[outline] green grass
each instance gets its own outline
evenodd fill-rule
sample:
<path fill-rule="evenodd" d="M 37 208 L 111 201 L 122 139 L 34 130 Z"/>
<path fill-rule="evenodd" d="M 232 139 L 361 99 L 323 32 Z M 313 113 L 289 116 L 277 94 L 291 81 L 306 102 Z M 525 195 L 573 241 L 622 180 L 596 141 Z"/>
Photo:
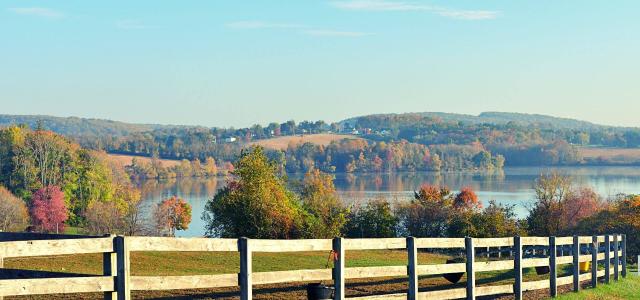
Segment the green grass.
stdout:
<path fill-rule="evenodd" d="M 635 274 L 628 274 L 627 277 L 616 282 L 612 280 L 610 284 L 600 284 L 594 289 L 586 289 L 578 293 L 569 293 L 563 294 L 555 299 L 562 300 L 584 299 L 589 300 L 601 300 L 633 299 L 640 299 L 640 277 Z"/>

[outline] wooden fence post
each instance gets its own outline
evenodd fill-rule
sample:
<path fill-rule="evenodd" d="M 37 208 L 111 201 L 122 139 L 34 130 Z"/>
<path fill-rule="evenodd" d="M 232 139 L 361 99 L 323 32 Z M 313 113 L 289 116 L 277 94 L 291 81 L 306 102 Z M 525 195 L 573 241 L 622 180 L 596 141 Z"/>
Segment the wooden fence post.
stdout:
<path fill-rule="evenodd" d="M 406 242 L 408 254 L 408 263 L 407 270 L 409 286 L 408 287 L 408 300 L 416 300 L 418 293 L 418 278 L 416 270 L 417 264 L 418 266 L 417 249 L 414 237 L 407 237 Z"/>
<path fill-rule="evenodd" d="M 343 238 L 338 237 L 333 239 L 333 250 L 337 258 L 334 264 L 333 274 L 334 286 L 334 300 L 345 300 L 345 280 L 344 276 L 345 262 L 345 250 L 343 247 Z"/>
<path fill-rule="evenodd" d="M 466 300 L 475 300 L 475 277 L 474 266 L 475 254 L 473 242 L 473 238 L 469 237 L 465 237 L 466 261 Z"/>
<path fill-rule="evenodd" d="M 591 283 L 592 287 L 595 288 L 597 287 L 598 276 L 597 275 L 598 260 L 597 258 L 599 250 L 598 238 L 597 235 L 592 236 L 591 252 L 592 256 L 591 263 L 591 276 L 592 274 Z"/>
<path fill-rule="evenodd" d="M 572 267 L 573 271 L 573 290 L 574 292 L 578 292 L 580 287 L 579 274 L 579 259 L 580 255 L 579 238 L 576 234 L 573 237 L 573 247 L 572 251 L 573 257 L 573 263 Z"/>
<path fill-rule="evenodd" d="M 252 250 L 250 246 L 249 239 L 245 237 L 243 237 L 238 240 L 238 249 L 240 253 L 240 272 L 239 276 L 240 294 L 240 300 L 248 300 L 252 299 Z"/>
<path fill-rule="evenodd" d="M 117 272 L 117 264 L 116 243 L 116 235 L 106 235 L 112 238 L 113 247 L 112 252 L 103 253 L 103 276 L 112 276 L 114 280 L 114 292 L 104 292 L 103 298 L 106 300 L 117 300 L 117 289 L 115 289 L 117 284 L 116 280 Z"/>
<path fill-rule="evenodd" d="M 550 296 L 555 298 L 557 295 L 557 264 L 556 259 L 557 257 L 556 238 L 554 235 L 549 238 L 549 258 L 550 280 Z"/>
<path fill-rule="evenodd" d="M 611 259 L 610 254 L 611 249 L 610 242 L 610 235 L 606 233 L 605 238 L 605 260 L 604 264 L 605 270 L 605 275 L 604 282 L 608 284 L 610 281 L 610 263 Z"/>
<path fill-rule="evenodd" d="M 520 235 L 519 236 L 514 237 L 514 271 L 515 275 L 514 290 L 514 296 L 516 300 L 522 300 L 522 276 L 523 278 L 522 269 L 522 244 Z"/>
<path fill-rule="evenodd" d="M 117 274 L 116 281 L 116 289 L 118 300 L 131 300 L 130 282 L 129 284 L 130 274 L 130 253 L 128 249 L 128 242 L 124 236 L 117 236 L 114 240 L 115 242 Z"/>
<path fill-rule="evenodd" d="M 622 237 L 622 277 L 625 278 L 627 274 L 627 248 L 626 250 L 627 243 L 627 239 L 626 234 L 623 234 Z"/>
<path fill-rule="evenodd" d="M 619 267 L 620 263 L 619 246 L 619 236 L 618 234 L 614 234 L 614 239 L 613 243 L 614 249 L 614 280 L 617 281 L 619 280 Z"/>

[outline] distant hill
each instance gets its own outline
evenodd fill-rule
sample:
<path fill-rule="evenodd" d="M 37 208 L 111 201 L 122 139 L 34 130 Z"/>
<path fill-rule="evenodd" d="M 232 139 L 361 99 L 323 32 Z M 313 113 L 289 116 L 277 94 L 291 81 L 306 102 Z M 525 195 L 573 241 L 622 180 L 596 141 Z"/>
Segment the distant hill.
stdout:
<path fill-rule="evenodd" d="M 536 114 L 515 113 L 503 112 L 484 112 L 476 116 L 474 115 L 437 112 L 422 112 L 418 113 L 390 114 L 381 114 L 356 117 L 347 119 L 340 122 L 343 126 L 354 127 L 357 122 L 366 118 L 375 118 L 379 119 L 389 117 L 396 119 L 400 119 L 404 117 L 420 117 L 433 119 L 435 121 L 439 120 L 451 122 L 459 122 L 469 124 L 505 124 L 512 122 L 519 125 L 528 126 L 532 125 L 536 127 L 545 128 L 584 130 L 612 128 L 623 128 L 596 124 L 586 121 Z"/>
<path fill-rule="evenodd" d="M 136 132 L 151 131 L 157 129 L 180 127 L 182 126 L 147 124 L 135 124 L 108 120 L 73 117 L 58 117 L 42 115 L 0 115 L 0 127 L 12 125 L 25 124 L 32 128 L 37 128 L 39 121 L 45 129 L 53 131 L 66 136 L 83 136 L 87 135 L 94 136 L 108 135 L 113 136 L 124 136 Z"/>

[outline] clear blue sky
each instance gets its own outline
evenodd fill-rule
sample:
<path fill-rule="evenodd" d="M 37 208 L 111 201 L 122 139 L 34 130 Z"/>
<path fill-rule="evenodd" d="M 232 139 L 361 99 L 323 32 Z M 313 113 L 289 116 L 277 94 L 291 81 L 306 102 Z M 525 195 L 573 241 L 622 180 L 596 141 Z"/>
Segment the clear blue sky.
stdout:
<path fill-rule="evenodd" d="M 274 121 L 323 119 L 329 121 L 370 113 L 436 111 L 476 114 L 483 111 L 508 111 L 546 114 L 583 119 L 606 124 L 640 126 L 640 1 L 537 0 L 402 1 L 383 0 L 339 1 L 79 1 L 0 1 L 0 113 L 93 117 L 135 122 L 206 125 L 211 126 L 243 126 Z"/>

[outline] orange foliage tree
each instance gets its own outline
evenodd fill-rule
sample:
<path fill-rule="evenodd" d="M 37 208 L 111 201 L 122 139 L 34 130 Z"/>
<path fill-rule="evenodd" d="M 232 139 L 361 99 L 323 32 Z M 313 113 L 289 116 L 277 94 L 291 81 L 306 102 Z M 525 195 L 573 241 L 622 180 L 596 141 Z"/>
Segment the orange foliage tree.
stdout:
<path fill-rule="evenodd" d="M 174 196 L 159 203 L 155 210 L 154 214 L 156 223 L 156 228 L 159 235 L 167 234 L 170 236 L 175 236 L 175 230 L 187 230 L 192 218 L 191 214 L 192 212 L 191 205 L 184 201 L 183 199 Z"/>

